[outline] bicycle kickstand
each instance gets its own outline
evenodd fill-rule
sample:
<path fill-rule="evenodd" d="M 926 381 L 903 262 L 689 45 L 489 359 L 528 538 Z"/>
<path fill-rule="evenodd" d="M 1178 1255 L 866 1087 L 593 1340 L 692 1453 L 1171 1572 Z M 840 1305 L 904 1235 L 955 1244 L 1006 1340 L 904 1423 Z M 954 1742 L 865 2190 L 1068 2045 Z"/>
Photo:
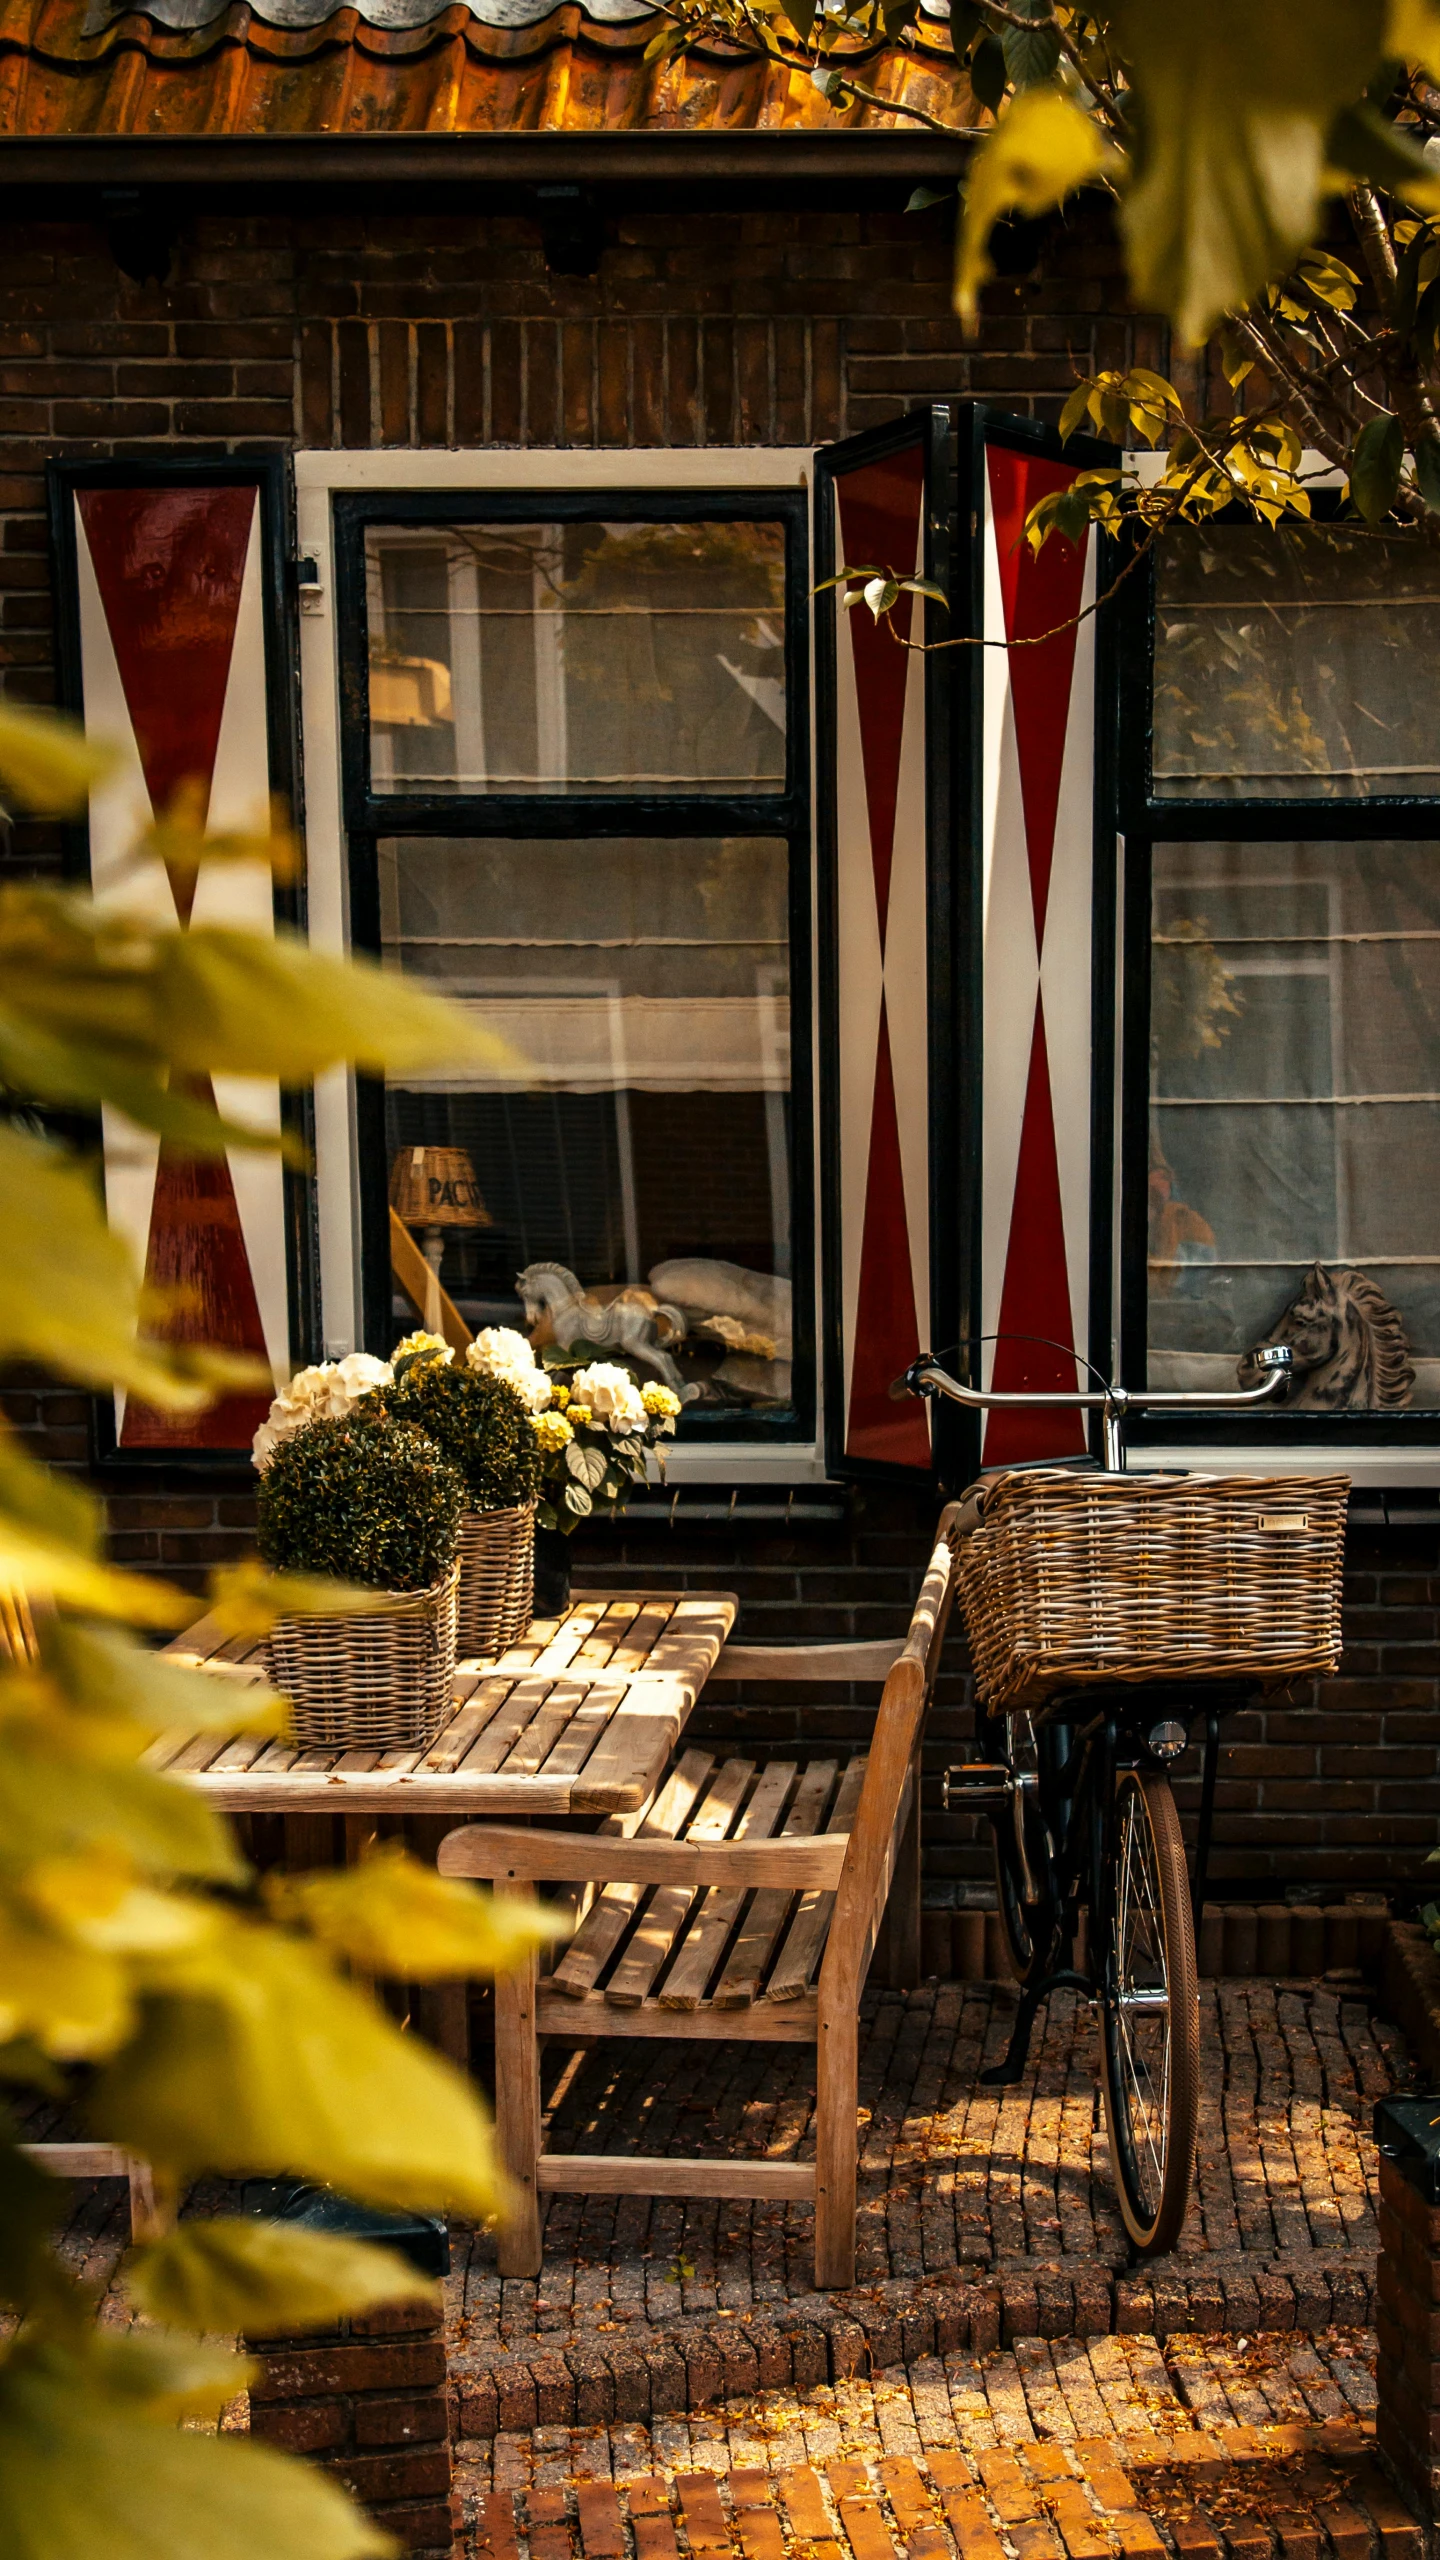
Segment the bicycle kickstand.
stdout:
<path fill-rule="evenodd" d="M 1014 2085 L 1022 2079 L 1026 2068 L 1033 2027 L 1041 2000 L 1051 1986 L 1048 1980 L 1037 1986 L 1026 1986 L 1021 1992 L 1009 2044 L 1001 2062 L 981 2070 L 978 2076 L 981 2085 L 994 2087 Z"/>

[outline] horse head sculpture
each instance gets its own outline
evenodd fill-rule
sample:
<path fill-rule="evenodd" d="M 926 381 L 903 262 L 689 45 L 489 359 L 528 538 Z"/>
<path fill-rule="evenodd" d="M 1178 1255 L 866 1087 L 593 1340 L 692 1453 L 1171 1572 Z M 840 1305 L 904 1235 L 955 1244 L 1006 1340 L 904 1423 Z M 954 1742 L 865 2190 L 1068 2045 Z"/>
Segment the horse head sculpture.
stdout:
<path fill-rule="evenodd" d="M 1416 1381 L 1400 1316 L 1368 1273 L 1352 1268 L 1331 1269 L 1316 1261 L 1298 1293 L 1256 1350 L 1281 1342 L 1290 1345 L 1295 1360 L 1287 1409 L 1334 1411 L 1402 1407 L 1410 1402 Z M 1258 1386 L 1262 1377 L 1252 1350 L 1239 1361 L 1237 1375 L 1241 1388 Z"/>

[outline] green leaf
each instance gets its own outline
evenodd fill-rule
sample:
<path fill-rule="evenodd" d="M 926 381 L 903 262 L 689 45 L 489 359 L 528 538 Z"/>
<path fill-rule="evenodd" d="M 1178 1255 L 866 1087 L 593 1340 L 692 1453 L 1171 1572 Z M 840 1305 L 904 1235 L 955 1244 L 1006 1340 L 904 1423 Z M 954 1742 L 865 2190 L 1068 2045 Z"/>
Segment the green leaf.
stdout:
<path fill-rule="evenodd" d="M 1432 438 L 1421 442 L 1415 447 L 1413 457 L 1417 488 L 1428 511 L 1440 514 L 1440 443 Z"/>
<path fill-rule="evenodd" d="M 1289 10 L 1253 8 L 1249 0 L 1212 0 L 1205 9 L 1161 9 L 1151 0 L 1114 0 L 1109 35 L 1126 59 L 1134 90 L 1135 167 L 1122 212 L 1134 299 L 1140 307 L 1164 311 L 1187 344 L 1201 344 L 1225 312 L 1244 308 L 1270 278 L 1285 274 L 1319 230 L 1328 138 L 1339 114 L 1362 92 L 1383 51 L 1382 0 L 1313 0 L 1301 30 Z"/>
<path fill-rule="evenodd" d="M 573 1481 L 565 1487 L 563 1501 L 565 1509 L 577 1518 L 589 1517 L 594 1509 L 591 1493 Z"/>
<path fill-rule="evenodd" d="M 410 1857 L 399 1844 L 385 1843 L 371 1850 L 356 1867 L 297 1875 L 275 1873 L 266 1879 L 267 1900 L 277 1919 L 304 1927 L 331 1951 L 368 1973 L 425 1982 L 511 1971 L 534 1946 L 568 1932 L 569 1923 L 560 1915 L 544 1912 L 532 1899 L 489 1895 L 462 1881 L 447 1879 Z"/>
<path fill-rule="evenodd" d="M 1399 419 L 1388 414 L 1369 420 L 1354 441 L 1349 458 L 1349 483 L 1352 500 L 1365 521 L 1373 526 L 1383 521 L 1396 503 L 1404 457 L 1404 435 Z"/>
<path fill-rule="evenodd" d="M 985 26 L 984 12 L 975 0 L 951 0 L 949 21 L 950 41 L 957 62 L 963 63 L 977 37 L 982 34 Z"/>
<path fill-rule="evenodd" d="M 573 1479 L 592 1493 L 601 1482 L 606 1471 L 607 1457 L 603 1449 L 576 1436 L 565 1448 L 564 1455 L 566 1468 Z"/>
<path fill-rule="evenodd" d="M 783 14 L 788 20 L 801 44 L 809 42 L 814 24 L 816 9 L 816 0 L 784 0 Z"/>
<path fill-rule="evenodd" d="M 1350 177 L 1368 180 L 1424 211 L 1440 211 L 1440 175 L 1418 146 L 1367 102 L 1344 107 L 1328 130 L 1327 157 L 1332 167 Z"/>
<path fill-rule="evenodd" d="M 367 2515 L 317 2471 L 232 2433 L 214 2437 L 180 2430 L 147 2411 L 125 2389 L 107 2388 L 91 2362 L 51 2344 L 23 2341 L 0 2367 L 0 2474 L 6 2486 L 0 2513 L 0 2560 L 198 2560 L 366 2560 L 383 2560 L 396 2548 Z"/>
<path fill-rule="evenodd" d="M 1007 74 L 1017 91 L 1034 86 L 1051 78 L 1060 61 L 1060 41 L 1057 29 L 1049 24 L 1024 29 L 1007 23 L 1002 30 L 1001 40 Z M 1015 0 L 1015 4 L 1032 16 L 1051 16 L 1049 0 Z"/>
<path fill-rule="evenodd" d="M 200 1948 L 150 1966 L 137 2033 L 91 2084 L 86 2109 L 97 2130 L 184 2179 L 207 2167 L 222 2174 L 298 2175 L 368 2201 L 491 2214 L 502 2200 L 485 2117 L 469 2083 L 419 2040 L 402 2034 L 372 2000 L 334 1974 L 318 1950 L 291 1935 L 235 1917 Z"/>
<path fill-rule="evenodd" d="M 435 2294 L 435 2290 L 400 2254 L 377 2245 L 268 2220 L 228 2216 L 184 2221 L 163 2238 L 140 2249 L 128 2264 L 125 2281 L 139 2308 L 155 2320 L 196 2331 L 257 2333 L 319 2325 L 390 2302 Z"/>
<path fill-rule="evenodd" d="M 987 33 L 976 46 L 970 64 L 970 75 L 972 94 L 979 105 L 997 115 L 1010 83 L 1002 41 Z"/>
<path fill-rule="evenodd" d="M 881 0 L 881 18 L 887 41 L 894 43 L 908 26 L 915 22 L 919 9 L 919 0 Z"/>
<path fill-rule="evenodd" d="M 908 214 L 928 210 L 935 205 L 952 199 L 955 191 L 951 188 L 939 189 L 921 185 L 912 190 L 904 209 Z M 838 581 L 830 580 L 822 583 L 827 586 L 832 585 Z"/>
<path fill-rule="evenodd" d="M 1032 88 L 1018 95 L 975 155 L 968 177 L 957 248 L 954 307 L 972 322 L 977 314 L 979 288 L 991 272 L 986 246 L 995 223 L 1013 209 L 1032 216 L 1049 209 L 1078 188 L 1101 176 L 1114 157 L 1097 125 L 1056 88 Z"/>

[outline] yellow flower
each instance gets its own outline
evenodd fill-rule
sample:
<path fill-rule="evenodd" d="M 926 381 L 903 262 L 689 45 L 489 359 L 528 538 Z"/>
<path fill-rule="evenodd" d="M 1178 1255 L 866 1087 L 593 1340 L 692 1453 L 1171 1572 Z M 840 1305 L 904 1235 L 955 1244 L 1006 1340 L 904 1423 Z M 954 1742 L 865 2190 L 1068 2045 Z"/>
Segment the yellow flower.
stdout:
<path fill-rule="evenodd" d="M 573 1439 L 574 1435 L 570 1422 L 563 1413 L 553 1410 L 548 1410 L 531 1416 L 531 1425 L 541 1451 L 547 1455 L 557 1452 Z"/>
<path fill-rule="evenodd" d="M 447 1364 L 453 1362 L 453 1350 L 441 1336 L 422 1330 L 418 1330 L 406 1336 L 396 1347 L 392 1355 L 392 1362 L 404 1359 L 438 1359 Z"/>
<path fill-rule="evenodd" d="M 568 1407 L 571 1399 L 571 1391 L 568 1386 L 557 1382 L 552 1386 L 552 1395 L 553 1403 L 560 1408 L 562 1412 Z"/>
<path fill-rule="evenodd" d="M 642 1400 L 645 1411 L 650 1417 L 673 1417 L 678 1415 L 681 1409 L 680 1399 L 672 1390 L 663 1384 L 651 1383 L 642 1388 Z"/>
<path fill-rule="evenodd" d="M 569 1409 L 569 1420 L 576 1427 L 590 1426 L 592 1419 L 591 1408 L 580 1404 L 572 1404 Z"/>

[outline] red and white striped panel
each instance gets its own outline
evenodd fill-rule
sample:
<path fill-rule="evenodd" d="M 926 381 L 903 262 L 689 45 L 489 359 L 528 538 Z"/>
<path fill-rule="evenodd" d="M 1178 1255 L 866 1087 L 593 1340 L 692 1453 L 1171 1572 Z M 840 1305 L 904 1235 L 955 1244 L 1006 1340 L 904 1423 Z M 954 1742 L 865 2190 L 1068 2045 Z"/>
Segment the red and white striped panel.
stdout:
<path fill-rule="evenodd" d="M 96 899 L 172 926 L 240 926 L 266 934 L 274 931 L 272 876 L 264 862 L 205 862 L 194 879 L 132 856 L 138 835 L 184 786 L 201 791 L 208 833 L 265 827 L 270 793 L 259 492 L 254 484 L 214 487 L 186 484 L 83 488 L 74 493 L 81 665 L 86 730 L 121 749 L 118 766 L 91 799 L 91 873 Z M 197 1340 L 246 1353 L 281 1375 L 289 1370 L 289 1340 L 283 1180 L 276 1156 L 242 1148 L 215 1159 L 194 1160 L 107 1109 L 103 1130 L 107 1209 L 154 1286 L 185 1294 L 156 1328 L 169 1339 Z M 230 1394 L 198 1416 L 174 1416 L 117 1396 L 116 1425 L 120 1449 L 246 1449 L 270 1402 L 268 1391 Z M 270 1082 L 217 1076 L 213 1098 L 227 1117 L 270 1130 L 279 1126 L 279 1089 Z"/>
<path fill-rule="evenodd" d="M 1091 1080 L 1091 934 L 1094 687 L 1094 620 L 1065 628 L 1094 596 L 1094 545 L 1087 535 L 1079 549 L 1053 535 L 1036 557 L 1023 539 L 1024 520 L 1039 497 L 1073 482 L 1079 467 L 987 441 L 984 474 L 984 633 L 1013 645 L 983 651 L 984 1089 L 981 1306 L 984 1334 L 1040 1336 L 1083 1353 L 1087 1347 Z M 1083 1415 L 1055 1409 L 988 1415 L 982 1449 L 986 1465 L 1072 1453 L 1084 1445 Z M 1005 1340 L 984 1345 L 982 1380 L 999 1390 L 1075 1389 L 1075 1358 L 1032 1342 Z"/>
<path fill-rule="evenodd" d="M 912 1399 L 893 1400 L 889 1388 L 929 1339 L 929 1129 L 927 1017 L 925 662 L 922 652 L 903 649 L 862 603 L 846 612 L 837 595 L 836 789 L 843 1453 L 848 1461 L 929 1468 L 928 1412 Z M 843 562 L 885 565 L 898 575 L 922 574 L 926 448 L 919 439 L 893 454 L 836 474 L 836 555 Z M 915 598 L 901 595 L 891 619 L 901 640 L 920 634 Z"/>

